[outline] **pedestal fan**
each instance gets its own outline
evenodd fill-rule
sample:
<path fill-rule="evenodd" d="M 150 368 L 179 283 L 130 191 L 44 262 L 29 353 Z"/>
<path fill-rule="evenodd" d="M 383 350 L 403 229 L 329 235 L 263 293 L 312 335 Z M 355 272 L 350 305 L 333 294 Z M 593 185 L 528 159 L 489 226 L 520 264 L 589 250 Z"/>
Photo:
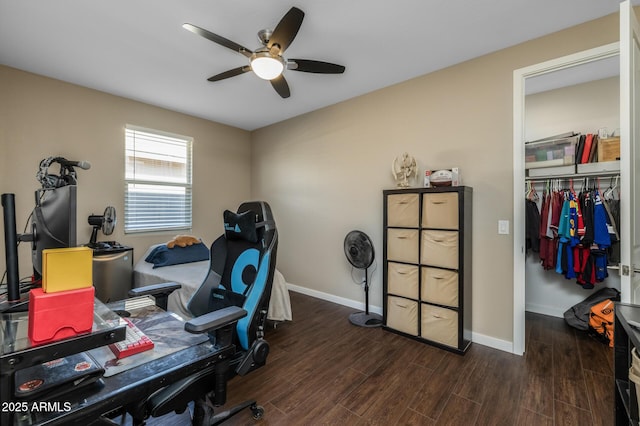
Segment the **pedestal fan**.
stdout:
<path fill-rule="evenodd" d="M 377 314 L 369 312 L 368 299 L 368 293 L 369 289 L 368 280 L 368 269 L 372 264 L 375 258 L 375 254 L 373 245 L 369 237 L 364 232 L 355 230 L 347 234 L 344 241 L 344 249 L 347 259 L 353 267 L 364 270 L 365 280 L 364 279 L 365 301 L 365 312 L 360 312 L 354 313 L 349 316 L 349 321 L 354 325 L 366 327 L 377 327 L 382 325 L 382 317 Z"/>

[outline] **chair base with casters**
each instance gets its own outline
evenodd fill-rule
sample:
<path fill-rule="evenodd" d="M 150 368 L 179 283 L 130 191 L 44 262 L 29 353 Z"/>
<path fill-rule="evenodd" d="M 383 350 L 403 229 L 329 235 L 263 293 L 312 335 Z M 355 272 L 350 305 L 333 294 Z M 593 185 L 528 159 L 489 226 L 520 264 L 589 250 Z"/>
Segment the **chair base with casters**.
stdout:
<path fill-rule="evenodd" d="M 197 426 L 204 425 L 217 425 L 248 408 L 251 410 L 253 419 L 258 420 L 264 416 L 264 408 L 258 405 L 256 400 L 248 400 L 234 406 L 222 412 L 216 413 L 216 408 L 224 404 L 226 397 L 226 384 L 230 361 L 224 360 L 184 380 L 174 384 L 158 392 L 150 397 L 148 403 L 151 408 L 150 414 L 154 417 L 160 417 L 172 412 L 182 413 L 188 408 L 188 404 L 193 401 L 193 407 L 192 424 Z M 214 377 L 215 385 L 215 390 L 210 393 L 211 377 Z"/>
<path fill-rule="evenodd" d="M 246 401 L 220 413 L 214 415 L 214 409 L 208 401 L 204 400 L 199 400 L 195 402 L 193 421 L 193 425 L 217 425 L 225 421 L 248 408 L 251 410 L 253 419 L 258 420 L 262 419 L 264 415 L 264 407 L 257 405 L 255 400 Z"/>

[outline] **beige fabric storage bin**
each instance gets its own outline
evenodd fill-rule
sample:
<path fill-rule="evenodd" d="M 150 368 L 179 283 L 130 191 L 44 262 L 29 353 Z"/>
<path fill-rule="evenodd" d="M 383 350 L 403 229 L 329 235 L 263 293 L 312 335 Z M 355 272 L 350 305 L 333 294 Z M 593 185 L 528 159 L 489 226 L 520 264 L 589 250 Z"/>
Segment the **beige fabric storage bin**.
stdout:
<path fill-rule="evenodd" d="M 426 228 L 453 229 L 458 229 L 459 225 L 458 204 L 458 192 L 450 193 L 427 193 L 423 195 L 422 226 Z"/>
<path fill-rule="evenodd" d="M 459 288 L 457 272 L 436 268 L 426 267 L 422 267 L 421 299 L 424 301 L 444 305 L 455 307 L 459 307 L 458 296 Z"/>
<path fill-rule="evenodd" d="M 636 346 L 631 350 L 632 362 L 628 375 L 630 382 L 632 382 L 635 387 L 636 394 L 636 398 L 639 408 L 640 406 L 640 358 L 638 355 Z"/>
<path fill-rule="evenodd" d="M 453 269 L 458 269 L 458 232 L 454 231 L 422 230 L 422 242 L 421 263 L 427 265 Z"/>
<path fill-rule="evenodd" d="M 389 262 L 387 272 L 387 292 L 391 294 L 417 299 L 418 298 L 419 276 L 419 267 L 415 266 Z"/>
<path fill-rule="evenodd" d="M 387 312 L 386 325 L 391 328 L 414 336 L 418 336 L 418 302 L 394 296 L 388 296 L 387 301 Z"/>
<path fill-rule="evenodd" d="M 426 339 L 441 343 L 449 346 L 458 347 L 458 313 L 452 310 L 426 304 L 422 304 L 421 309 L 421 336 Z"/>
<path fill-rule="evenodd" d="M 387 229 L 387 256 L 388 260 L 392 260 L 410 263 L 418 263 L 418 251 L 419 247 L 418 236 L 419 235 L 418 230 L 400 229 Z"/>
<path fill-rule="evenodd" d="M 408 227 L 413 227 L 417 228 L 419 225 L 419 194 L 399 194 L 389 195 L 387 198 L 387 226 Z"/>

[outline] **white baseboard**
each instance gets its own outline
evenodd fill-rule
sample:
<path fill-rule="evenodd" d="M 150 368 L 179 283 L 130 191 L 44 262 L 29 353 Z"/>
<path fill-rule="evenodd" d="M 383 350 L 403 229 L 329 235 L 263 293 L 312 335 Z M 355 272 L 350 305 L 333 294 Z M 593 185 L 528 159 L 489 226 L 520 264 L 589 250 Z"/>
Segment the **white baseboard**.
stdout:
<path fill-rule="evenodd" d="M 287 282 L 287 286 L 289 290 L 307 295 L 323 300 L 329 301 L 341 305 L 364 311 L 365 309 L 365 303 L 337 296 L 327 293 L 299 286 Z M 371 306 L 370 304 L 369 309 L 370 312 L 382 315 L 383 311 L 381 306 Z"/>
<path fill-rule="evenodd" d="M 513 342 L 503 340 L 488 336 L 478 333 L 472 331 L 472 341 L 474 344 L 478 344 L 500 350 L 509 353 L 513 353 Z"/>
<path fill-rule="evenodd" d="M 526 303 L 525 307 L 525 311 L 561 318 L 564 318 L 564 312 L 567 309 L 562 309 L 557 307 L 553 307 L 549 306 L 536 304 Z"/>
<path fill-rule="evenodd" d="M 345 306 L 360 310 L 365 310 L 365 305 L 364 303 L 326 293 L 289 283 L 287 283 L 288 290 L 292 291 Z M 472 341 L 475 343 L 511 353 L 513 353 L 513 346 L 512 342 L 506 341 L 488 336 L 478 333 L 472 332 Z M 382 315 L 382 307 L 376 306 L 369 306 L 370 312 L 376 313 Z M 293 314 L 295 317 L 295 312 Z"/>

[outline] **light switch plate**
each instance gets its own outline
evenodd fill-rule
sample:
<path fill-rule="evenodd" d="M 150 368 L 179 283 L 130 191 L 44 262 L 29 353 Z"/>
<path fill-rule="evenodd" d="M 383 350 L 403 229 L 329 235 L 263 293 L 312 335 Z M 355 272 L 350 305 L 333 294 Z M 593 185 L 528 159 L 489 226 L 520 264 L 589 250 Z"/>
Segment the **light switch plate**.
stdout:
<path fill-rule="evenodd" d="M 499 220 L 498 223 L 498 234 L 502 234 L 506 235 L 509 234 L 509 221 L 507 220 Z"/>

